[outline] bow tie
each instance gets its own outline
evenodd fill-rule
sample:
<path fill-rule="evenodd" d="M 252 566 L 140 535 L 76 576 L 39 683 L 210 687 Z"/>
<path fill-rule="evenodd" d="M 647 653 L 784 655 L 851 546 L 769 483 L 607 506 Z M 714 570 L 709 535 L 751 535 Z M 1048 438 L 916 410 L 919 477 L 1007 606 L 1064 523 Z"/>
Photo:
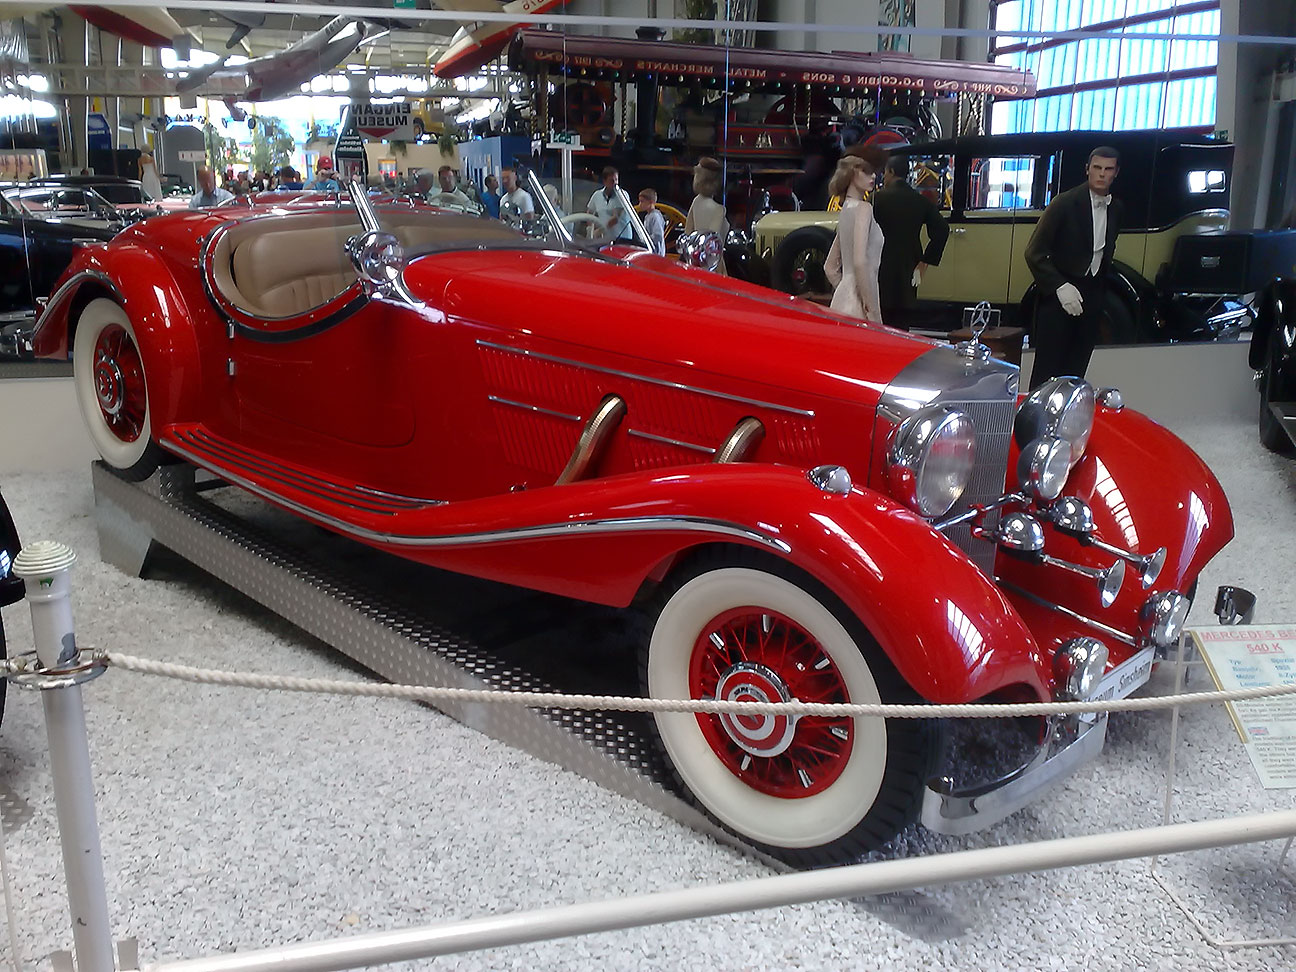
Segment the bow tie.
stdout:
<path fill-rule="evenodd" d="M 1094 208 L 1104 208 L 1109 207 L 1111 200 L 1111 195 L 1099 196 L 1090 193 Z"/>

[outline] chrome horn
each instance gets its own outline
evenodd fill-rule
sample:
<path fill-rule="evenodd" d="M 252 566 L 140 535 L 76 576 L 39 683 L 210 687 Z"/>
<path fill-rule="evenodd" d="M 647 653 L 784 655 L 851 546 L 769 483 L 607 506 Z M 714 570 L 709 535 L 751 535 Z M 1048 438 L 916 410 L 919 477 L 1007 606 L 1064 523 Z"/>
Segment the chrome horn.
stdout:
<path fill-rule="evenodd" d="M 1137 570 L 1143 590 L 1150 589 L 1159 576 L 1166 560 L 1167 552 L 1164 546 L 1146 555 L 1142 555 L 1122 549 L 1106 542 L 1097 537 L 1092 511 L 1088 503 L 1077 497 L 1062 497 L 1046 511 L 1046 516 L 1058 530 L 1085 544 L 1120 558 L 1129 563 Z"/>
<path fill-rule="evenodd" d="M 1036 517 L 1028 513 L 1014 512 L 1004 516 L 995 530 L 984 535 L 1007 552 L 1035 561 L 1069 571 L 1097 581 L 1102 607 L 1108 607 L 1113 603 L 1123 583 L 1126 569 L 1124 560 L 1118 560 L 1106 568 L 1091 567 L 1062 560 L 1044 553 L 1045 539 L 1042 526 Z"/>

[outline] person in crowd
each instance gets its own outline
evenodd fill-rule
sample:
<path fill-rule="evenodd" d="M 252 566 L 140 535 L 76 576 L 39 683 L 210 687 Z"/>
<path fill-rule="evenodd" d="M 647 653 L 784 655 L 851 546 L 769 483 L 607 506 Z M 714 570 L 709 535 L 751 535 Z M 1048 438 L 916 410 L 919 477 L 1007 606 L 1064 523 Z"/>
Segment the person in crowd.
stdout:
<path fill-rule="evenodd" d="M 467 194 L 459 188 L 454 169 L 448 165 L 442 165 L 439 169 L 437 175 L 438 189 L 432 194 L 441 196 L 443 202 L 461 206 L 466 209 L 472 208 L 472 204 Z"/>
<path fill-rule="evenodd" d="M 531 195 L 519 185 L 516 170 L 511 167 L 506 167 L 501 170 L 502 192 L 500 199 L 500 218 L 511 225 L 519 228 L 526 222 L 534 218 L 535 206 Z"/>
<path fill-rule="evenodd" d="M 1084 378 L 1097 339 L 1100 319 L 1108 292 L 1107 278 L 1122 220 L 1122 204 L 1111 195 L 1111 187 L 1119 172 L 1119 150 L 1101 145 L 1090 153 L 1086 168 L 1086 182 L 1061 193 L 1051 201 L 1036 226 L 1024 254 L 1038 289 L 1033 336 L 1036 353 L 1029 386 L 1033 389 L 1053 377 L 1068 375 Z"/>
<path fill-rule="evenodd" d="M 164 195 L 154 156 L 148 152 L 142 152 L 138 160 L 139 178 L 143 189 L 151 200 L 160 200 Z"/>
<path fill-rule="evenodd" d="M 876 169 L 867 159 L 845 154 L 839 161 L 829 185 L 829 193 L 844 198 L 836 235 L 824 267 L 826 278 L 835 287 L 830 308 L 843 314 L 877 323 L 882 322 L 878 277 L 885 237 L 874 216 L 873 206 L 865 199 L 876 183 Z"/>
<path fill-rule="evenodd" d="M 663 215 L 656 207 L 658 195 L 655 189 L 645 187 L 638 195 L 638 208 L 648 235 L 652 252 L 659 256 L 665 256 L 665 220 Z"/>
<path fill-rule="evenodd" d="M 205 166 L 199 168 L 197 172 L 198 191 L 192 197 L 189 204 L 189 209 L 197 209 L 213 207 L 233 198 L 233 194 L 227 190 L 216 185 L 216 172 Z"/>
<path fill-rule="evenodd" d="M 303 183 L 300 176 L 292 166 L 284 166 L 279 170 L 278 177 L 279 188 L 286 190 L 299 190 L 303 188 Z"/>
<path fill-rule="evenodd" d="M 633 232 L 629 219 L 625 212 L 620 193 L 618 192 L 619 176 L 618 170 L 610 165 L 602 170 L 602 187 L 592 194 L 587 205 L 587 212 L 597 218 L 605 237 L 616 240 L 633 240 Z"/>
<path fill-rule="evenodd" d="M 696 232 L 711 232 L 717 234 L 722 245 L 727 241 L 729 229 L 725 207 L 714 198 L 720 192 L 723 167 L 717 159 L 703 156 L 694 167 L 693 184 L 695 196 L 687 213 L 684 230 L 685 234 Z M 722 256 L 715 272 L 728 275 Z"/>
<path fill-rule="evenodd" d="M 339 192 L 341 187 L 334 171 L 331 158 L 324 156 L 317 161 L 315 178 L 303 187 L 308 190 L 331 192 Z"/>
<path fill-rule="evenodd" d="M 493 173 L 485 175 L 484 184 L 484 191 L 482 195 L 482 202 L 489 216 L 496 219 L 500 218 L 500 208 L 499 181 Z"/>
<path fill-rule="evenodd" d="M 562 206 L 558 186 L 552 183 L 544 183 L 543 190 L 547 198 L 560 218 L 567 215 Z"/>
<path fill-rule="evenodd" d="M 909 181 L 909 158 L 901 155 L 892 155 L 885 164 L 882 187 L 873 197 L 874 217 L 885 238 L 878 274 L 880 309 L 883 318 L 890 326 L 909 329 L 908 317 L 917 303 L 917 289 L 929 265 L 939 265 L 950 231 L 948 224 L 933 202 L 914 188 Z M 928 240 L 925 250 L 921 241 L 921 230 L 926 228 Z"/>

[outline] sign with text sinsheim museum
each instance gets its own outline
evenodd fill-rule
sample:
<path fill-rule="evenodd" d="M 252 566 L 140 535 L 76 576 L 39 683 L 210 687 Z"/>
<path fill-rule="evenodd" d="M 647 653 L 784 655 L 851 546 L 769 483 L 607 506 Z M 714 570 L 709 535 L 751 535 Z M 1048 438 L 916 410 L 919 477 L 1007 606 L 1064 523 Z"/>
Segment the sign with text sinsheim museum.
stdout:
<path fill-rule="evenodd" d="M 407 102 L 397 102 L 381 104 L 366 102 L 352 102 L 350 109 L 352 126 L 361 134 L 376 139 L 414 140 L 415 136 L 412 121 L 412 106 Z"/>

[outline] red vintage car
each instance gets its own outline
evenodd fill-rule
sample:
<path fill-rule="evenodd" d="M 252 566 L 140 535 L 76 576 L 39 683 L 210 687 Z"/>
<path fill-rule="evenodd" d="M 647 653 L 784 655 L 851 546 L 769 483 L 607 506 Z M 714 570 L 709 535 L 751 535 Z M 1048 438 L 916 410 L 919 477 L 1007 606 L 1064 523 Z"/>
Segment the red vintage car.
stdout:
<path fill-rule="evenodd" d="M 160 217 L 78 254 L 39 321 L 33 343 L 41 356 L 72 358 L 83 415 L 103 459 L 126 478 L 139 479 L 176 456 L 331 530 L 418 562 L 611 606 L 652 603 L 652 628 L 641 649 L 643 690 L 654 697 L 819 702 L 1072 700 L 1126 695 L 1146 681 L 1154 657 L 1176 645 L 1200 570 L 1232 537 L 1231 509 L 1213 473 L 1174 435 L 1082 381 L 1062 378 L 1023 398 L 1016 370 L 976 343 L 956 348 L 838 316 L 800 300 L 664 260 L 629 244 L 524 236 L 502 223 L 353 194 L 339 201 L 197 212 Z M 745 841 L 801 866 L 855 859 L 918 819 L 932 829 L 961 834 L 1003 818 L 1103 748 L 1105 717 L 1037 718 L 1009 766 L 969 759 L 963 723 L 932 719 L 714 716 L 659 714 L 655 731 L 683 792 Z M 561 226 L 550 202 L 535 191 L 545 223 Z"/>

